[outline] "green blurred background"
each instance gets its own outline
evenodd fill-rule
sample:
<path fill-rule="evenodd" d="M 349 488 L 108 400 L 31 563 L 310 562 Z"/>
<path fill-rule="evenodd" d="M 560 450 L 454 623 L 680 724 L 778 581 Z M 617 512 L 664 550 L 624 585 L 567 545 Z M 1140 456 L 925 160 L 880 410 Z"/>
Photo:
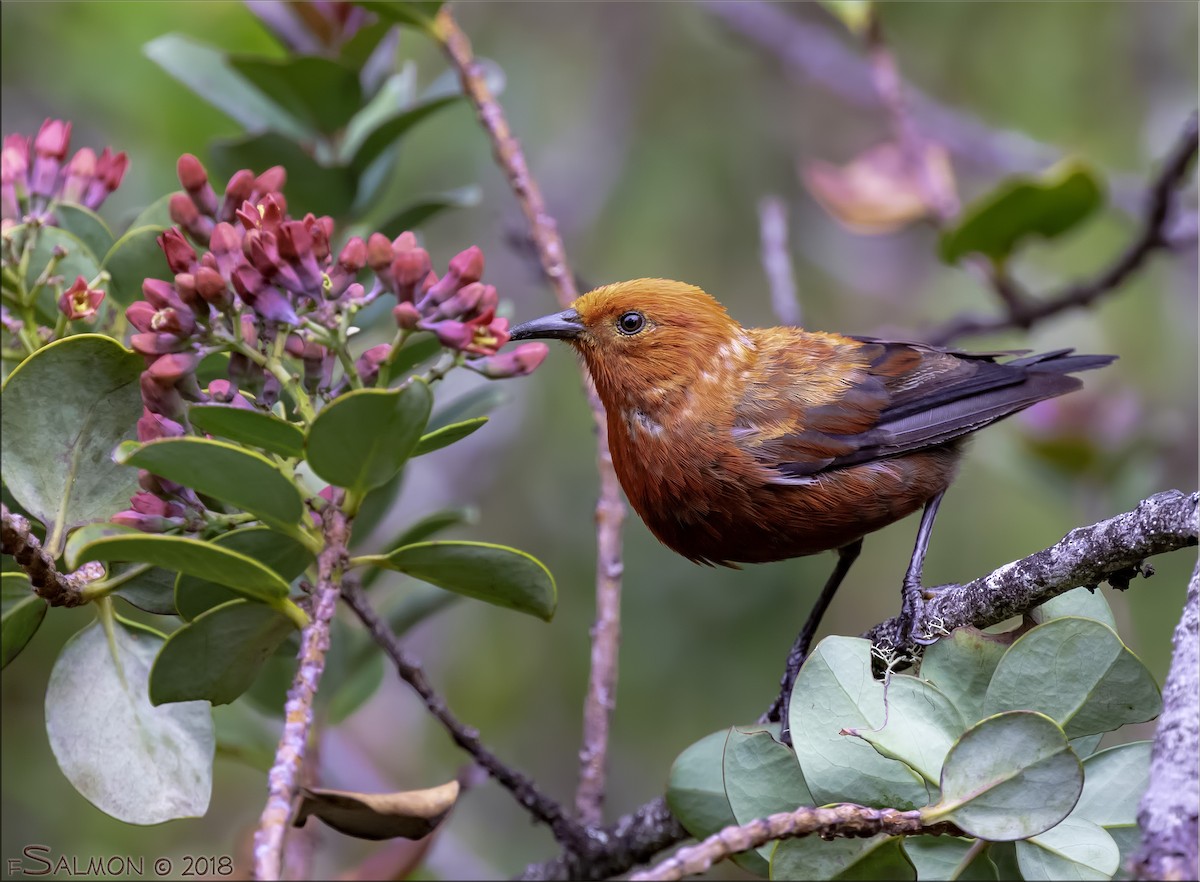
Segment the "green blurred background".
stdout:
<path fill-rule="evenodd" d="M 813 158 L 841 162 L 887 136 L 887 118 L 784 70 L 771 54 L 735 35 L 709 9 L 687 3 L 493 3 L 461 3 L 458 16 L 479 54 L 497 60 L 508 79 L 502 101 L 564 235 L 574 267 L 592 285 L 639 276 L 668 276 L 701 285 L 746 325 L 774 323 L 759 253 L 757 201 L 768 193 L 785 199 L 805 325 L 850 333 L 911 335 L 963 310 L 992 310 L 992 296 L 967 274 L 939 263 L 929 228 L 870 238 L 847 233 L 822 212 L 798 181 L 797 164 Z M 393 525 L 449 504 L 478 504 L 480 519 L 460 536 L 513 544 L 542 558 L 558 578 L 560 609 L 552 625 L 479 604 L 459 603 L 421 626 L 408 640 L 453 708 L 497 752 L 567 802 L 573 792 L 593 607 L 595 470 L 593 433 L 573 357 L 560 347 L 531 379 L 503 384 L 508 400 L 485 430 L 410 467 Z M 1197 487 L 1197 292 L 1195 243 L 1170 257 L 1158 256 L 1123 289 L 1088 311 L 1063 314 L 1033 331 L 971 340 L 974 347 L 1076 348 L 1120 355 L 1116 366 L 1086 377 L 1086 391 L 1002 424 L 979 437 L 942 509 L 925 571 L 928 583 L 966 580 L 1053 543 L 1071 528 L 1129 509 L 1150 492 Z M 926 93 L 997 128 L 1026 134 L 1117 175 L 1127 197 L 1167 148 L 1197 99 L 1197 7 L 1193 3 L 884 4 L 882 21 L 904 75 Z M 784 655 L 834 560 L 828 555 L 736 571 L 697 567 L 661 548 L 632 514 L 627 524 L 620 684 L 610 752 L 610 818 L 662 793 L 672 758 L 709 731 L 754 720 L 774 694 Z M 3 133 L 34 131 L 46 115 L 74 120 L 73 144 L 128 151 L 131 173 L 103 211 L 119 225 L 176 183 L 175 159 L 239 128 L 146 60 L 141 45 L 174 30 L 229 50 L 279 55 L 280 48 L 242 4 L 229 2 L 3 3 Z M 263 805 L 265 775 L 220 757 L 208 817 L 145 829 L 123 825 L 94 810 L 60 775 L 47 745 L 41 704 L 53 658 L 91 612 L 55 609 L 32 644 L 3 674 L 1 858 L 8 862 L 28 843 L 48 844 L 56 855 L 173 857 L 240 853 Z M 440 216 L 420 231 L 437 267 L 470 243 L 483 247 L 491 280 L 520 320 L 546 312 L 554 304 L 534 265 L 508 243 L 523 220 L 470 109 L 464 103 L 416 128 L 384 202 L 476 182 L 484 189 L 480 206 Z M 373 699 L 322 742 L 322 782 L 333 788 L 381 790 L 431 786 L 453 776 L 464 759 L 403 685 L 388 675 Z M 556 852 L 551 837 L 490 782 L 469 792 L 441 833 L 424 872 L 434 878 L 500 877 Z M 825 632 L 855 634 L 893 613 L 917 523 L 911 519 L 873 536 L 825 621 Z M 1157 558 L 1155 579 L 1122 596 L 1105 588 L 1125 638 L 1161 680 L 1194 554 Z M 1109 264 L 1135 230 L 1130 215 L 1112 207 L 1061 241 L 1025 248 L 1013 269 L 1035 292 L 1048 290 Z M 322 876 L 339 872 L 376 848 L 321 830 L 315 869 Z M 434 46 L 407 31 L 400 46 L 426 84 L 446 69 Z M 986 192 L 1002 175 L 994 166 L 956 161 L 960 188 L 967 198 Z M 818 5 L 785 7 L 833 42 L 850 43 L 849 34 Z M 397 581 L 380 583 L 379 593 L 409 590 Z M 1116 737 L 1149 737 L 1145 725 Z"/>

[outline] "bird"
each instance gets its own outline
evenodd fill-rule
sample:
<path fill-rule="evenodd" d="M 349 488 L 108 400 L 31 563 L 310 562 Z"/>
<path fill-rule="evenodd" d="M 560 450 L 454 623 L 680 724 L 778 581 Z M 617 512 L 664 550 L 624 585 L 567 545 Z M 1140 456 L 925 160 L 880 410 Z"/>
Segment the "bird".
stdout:
<path fill-rule="evenodd" d="M 935 642 L 923 618 L 922 567 L 938 509 L 972 433 L 1036 403 L 1081 388 L 1076 372 L 1103 367 L 1116 359 L 1114 355 L 1078 355 L 1066 348 L 1031 356 L 1028 350 L 969 352 L 925 344 L 786 327 L 744 328 L 702 288 L 675 280 L 646 278 L 609 284 L 582 295 L 566 309 L 512 327 L 511 340 L 556 339 L 569 343 L 583 360 L 605 410 L 613 467 L 630 504 L 660 543 L 695 563 L 734 567 L 837 551 L 837 563 L 788 657 L 779 697 L 771 710 L 786 723 L 791 686 L 826 608 L 861 550 L 864 536 L 922 510 L 916 543 L 902 583 L 901 631 L 908 646 Z"/>

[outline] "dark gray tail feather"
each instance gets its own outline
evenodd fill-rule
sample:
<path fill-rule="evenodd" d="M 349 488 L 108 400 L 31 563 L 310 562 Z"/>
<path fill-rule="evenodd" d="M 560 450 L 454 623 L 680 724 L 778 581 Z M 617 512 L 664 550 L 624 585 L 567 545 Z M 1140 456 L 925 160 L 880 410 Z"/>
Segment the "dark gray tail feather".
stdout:
<path fill-rule="evenodd" d="M 1115 355 L 1073 355 L 1074 350 L 1068 348 L 1026 357 L 1003 363 L 1007 367 L 1027 367 L 1031 372 L 1046 373 L 1069 374 L 1087 370 L 1097 369 L 1109 365 L 1119 357 Z"/>

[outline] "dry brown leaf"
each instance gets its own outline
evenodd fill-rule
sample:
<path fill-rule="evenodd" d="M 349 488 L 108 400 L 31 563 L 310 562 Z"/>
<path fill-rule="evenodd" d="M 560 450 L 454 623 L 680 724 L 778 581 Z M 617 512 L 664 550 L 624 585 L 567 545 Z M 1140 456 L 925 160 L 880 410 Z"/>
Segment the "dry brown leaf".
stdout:
<path fill-rule="evenodd" d="M 302 827 L 309 816 L 316 816 L 329 826 L 347 835 L 362 839 L 379 840 L 395 838 L 420 839 L 434 830 L 454 805 L 459 793 L 459 785 L 456 780 L 430 789 L 379 794 L 360 793 L 338 790 L 301 788 L 302 799 L 293 825 Z"/>

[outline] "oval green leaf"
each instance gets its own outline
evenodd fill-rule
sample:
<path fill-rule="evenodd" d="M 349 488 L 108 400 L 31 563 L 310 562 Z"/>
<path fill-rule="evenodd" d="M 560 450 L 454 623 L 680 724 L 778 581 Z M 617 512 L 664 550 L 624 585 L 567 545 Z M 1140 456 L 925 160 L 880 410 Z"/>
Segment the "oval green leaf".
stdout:
<path fill-rule="evenodd" d="M 1161 697 L 1153 676 L 1110 627 L 1092 619 L 1064 616 L 1033 628 L 1013 643 L 999 663 L 985 696 L 984 711 L 989 714 L 1016 709 L 1032 709 L 1046 714 L 1060 724 L 1070 739 L 1116 729 L 1125 724 L 1150 720 L 1161 711 Z"/>
<path fill-rule="evenodd" d="M 422 436 L 412 453 L 413 457 L 420 456 L 438 450 L 472 434 L 488 422 L 488 417 L 478 417 L 448 425 Z"/>
<path fill-rule="evenodd" d="M 208 434 L 215 435 L 291 458 L 299 457 L 303 454 L 304 434 L 300 427 L 266 412 L 218 404 L 203 405 L 197 404 L 189 407 L 189 419 L 195 427 Z"/>
<path fill-rule="evenodd" d="M 388 149 L 394 145 L 415 125 L 440 110 L 453 104 L 462 98 L 462 94 L 441 96 L 398 111 L 389 118 L 383 121 L 362 137 L 361 145 L 354 152 L 351 164 L 356 173 L 360 175 Z"/>
<path fill-rule="evenodd" d="M 947 835 L 920 835 L 903 837 L 902 849 L 916 868 L 917 880 L 955 880 L 959 882 L 995 882 L 999 878 L 995 867 L 987 855 L 987 849 L 979 850 L 973 848 L 976 841 Z"/>
<path fill-rule="evenodd" d="M 174 599 L 175 573 L 158 567 L 152 567 L 132 577 L 113 591 L 113 595 L 121 598 L 132 605 L 144 611 L 159 615 L 177 615 L 177 610 Z M 111 578 L 119 577 L 135 567 L 144 568 L 144 563 L 111 568 Z"/>
<path fill-rule="evenodd" d="M 941 773 L 941 801 L 923 812 L 926 821 L 951 820 L 971 835 L 995 841 L 1011 841 L 1037 835 L 1059 823 L 1074 808 L 1083 786 L 1083 769 L 1059 726 L 1041 713 L 1014 711 L 988 717 L 965 732 L 949 752 Z"/>
<path fill-rule="evenodd" d="M 970 725 L 983 718 L 983 699 L 996 667 L 1012 640 L 1010 636 L 989 634 L 969 627 L 962 627 L 926 648 L 920 666 L 920 676 L 931 683 L 955 705 L 966 724 Z"/>
<path fill-rule="evenodd" d="M 108 252 L 114 241 L 114 237 L 106 222 L 94 212 L 82 205 L 71 203 L 57 203 L 53 209 L 60 228 L 70 232 L 86 245 L 90 253 L 95 257 L 102 257 Z"/>
<path fill-rule="evenodd" d="M 331 135 L 344 126 L 363 101 L 357 72 L 334 60 L 318 56 L 294 56 L 276 59 L 253 55 L 236 55 L 228 58 L 229 66 L 280 107 L 308 128 Z"/>
<path fill-rule="evenodd" d="M 68 566 L 75 568 L 81 563 L 88 560 L 141 562 L 192 575 L 232 588 L 241 595 L 272 604 L 288 596 L 289 585 L 280 575 L 252 558 L 210 542 L 170 535 L 156 535 L 108 524 L 94 524 L 81 529 L 72 535 L 66 553 Z"/>
<path fill-rule="evenodd" d="M 805 780 L 817 804 L 848 801 L 870 806 L 912 809 L 928 805 L 930 788 L 918 772 L 904 763 L 881 755 L 862 739 L 841 735 L 842 729 L 881 730 L 900 727 L 895 717 L 885 718 L 883 683 L 872 678 L 871 643 L 862 638 L 828 637 L 817 645 L 797 675 L 790 706 L 790 727 L 795 751 Z M 941 750 L 942 734 L 936 753 Z"/>
<path fill-rule="evenodd" d="M 314 554 L 298 541 L 262 526 L 254 526 L 226 533 L 211 540 L 211 544 L 236 552 L 257 562 L 280 576 L 283 581 L 289 583 L 302 573 L 314 560 Z M 240 594 L 222 585 L 194 575 L 182 573 L 172 580 L 175 605 L 184 621 L 191 621 L 207 610 L 238 598 Z"/>
<path fill-rule="evenodd" d="M 770 880 L 874 880 L 913 880 L 917 878 L 914 866 L 901 847 L 902 838 L 881 834 L 874 837 L 859 839 L 838 838 L 827 842 L 815 835 L 780 841 L 775 844 L 770 863 Z"/>
<path fill-rule="evenodd" d="M 1116 622 L 1109 604 L 1100 589 L 1090 590 L 1086 587 L 1077 587 L 1055 597 L 1031 610 L 1030 616 L 1036 624 L 1043 624 L 1054 619 L 1071 616 L 1094 619 L 1116 631 Z"/>
<path fill-rule="evenodd" d="M 1067 161 L 1051 169 L 1040 179 L 1018 178 L 1007 181 L 987 196 L 966 208 L 956 226 L 943 234 L 940 244 L 940 253 L 943 260 L 951 264 L 971 253 L 981 253 L 996 262 L 1005 260 L 1023 239 L 1034 235 L 1049 239 L 1060 235 L 1075 227 L 1099 208 L 1103 201 L 1101 182 L 1090 168 L 1078 161 Z"/>
<path fill-rule="evenodd" d="M 288 175 L 284 188 L 289 204 L 300 205 L 315 213 L 341 217 L 350 209 L 357 188 L 351 170 L 343 167 L 322 165 L 295 140 L 275 131 L 267 131 L 233 139 L 217 141 L 211 144 L 210 151 L 216 175 L 230 176 L 240 168 L 262 169 L 280 164 L 287 169 Z"/>
<path fill-rule="evenodd" d="M 293 621 L 273 608 L 246 600 L 237 599 L 208 610 L 171 634 L 158 654 L 150 673 L 149 698 L 153 705 L 205 699 L 215 705 L 231 703 L 250 687 L 265 662 L 294 629 Z"/>
<path fill-rule="evenodd" d="M 83 240 L 67 230 L 48 226 L 32 230 L 22 225 L 7 233 L 17 239 L 23 233 L 37 236 L 29 259 L 25 282 L 30 289 L 48 264 L 55 249 L 61 249 L 66 255 L 57 263 L 54 274 L 62 276 L 67 286 L 81 276 L 88 281 L 93 280 L 99 273 L 102 254 L 94 254 Z M 45 286 L 37 297 L 36 307 L 48 324 L 52 324 L 58 315 L 57 305 L 54 299 L 53 286 Z"/>
<path fill-rule="evenodd" d="M 799 806 L 814 805 L 793 751 L 775 739 L 779 728 L 777 724 L 768 729 L 749 731 L 736 727 L 730 728 L 723 755 L 723 780 L 726 797 L 736 822 L 742 825 L 778 812 L 794 811 Z M 769 843 L 756 850 L 764 860 L 769 861 L 775 843 Z"/>
<path fill-rule="evenodd" d="M 456 189 L 422 196 L 409 203 L 387 218 L 378 226 L 383 234 L 393 238 L 403 232 L 417 228 L 426 221 L 447 210 L 474 207 L 482 201 L 482 189 L 475 184 Z"/>
<path fill-rule="evenodd" d="M 19 654 L 39 628 L 49 604 L 33 592 L 30 582 L 26 574 L 7 572 L 0 575 L 0 668 L 4 667 Z"/>
<path fill-rule="evenodd" d="M 418 381 L 398 390 L 368 389 L 357 390 L 337 398 L 318 414 L 310 428 L 306 442 L 307 459 L 314 472 L 329 483 L 344 488 L 358 496 L 387 482 L 403 467 L 418 442 L 429 418 L 432 397 L 427 384 Z"/>
<path fill-rule="evenodd" d="M 151 665 L 163 642 L 162 635 L 117 619 L 108 635 L 100 622 L 93 622 L 67 641 L 52 669 L 45 699 L 46 726 L 52 751 L 65 776 L 85 798 L 105 813 L 129 824 L 150 825 L 178 818 L 204 816 L 211 796 L 214 734 L 210 710 L 204 702 L 185 702 L 155 709 L 148 699 L 148 681 Z"/>
<path fill-rule="evenodd" d="M 557 602 L 556 587 L 553 577 L 542 563 L 527 553 L 505 546 L 479 542 L 453 541 L 435 541 L 404 546 L 387 554 L 358 558 L 360 562 L 392 569 L 453 592 L 549 620 L 553 617 Z"/>
<path fill-rule="evenodd" d="M 1084 786 L 1073 814 L 1104 827 L 1131 826 L 1136 824 L 1139 803 L 1148 786 L 1152 741 L 1138 741 L 1117 746 L 1097 753 L 1084 760 Z"/>
<path fill-rule="evenodd" d="M 393 352 L 390 360 L 381 367 L 379 386 L 390 386 L 393 381 L 401 379 L 415 368 L 429 360 L 442 351 L 442 347 L 437 337 L 432 334 L 421 332 L 410 337 L 403 346 Z"/>
<path fill-rule="evenodd" d="M 0 458 L 5 486 L 20 505 L 47 527 L 46 550 L 54 557 L 60 556 L 67 532 L 81 524 L 106 518 L 128 506 L 130 497 L 137 491 L 136 473 L 112 462 L 109 453 L 123 439 L 132 437 L 143 410 L 138 378 L 145 365 L 143 359 L 106 336 L 84 333 L 49 344 L 22 362 L 4 382 L 0 420 Z"/>
<path fill-rule="evenodd" d="M 114 300 L 125 307 L 142 298 L 142 286 L 146 278 L 171 278 L 168 265 L 157 240 L 165 229 L 157 226 L 144 226 L 129 230 L 118 239 L 104 257 L 103 267 L 111 276 L 109 291 Z"/>
<path fill-rule="evenodd" d="M 141 444 L 130 442 L 120 445 L 115 454 L 116 460 L 122 464 L 141 468 L 251 513 L 267 524 L 291 535 L 298 533 L 305 518 L 304 502 L 298 488 L 265 456 L 223 441 L 191 437 L 161 439 Z"/>
<path fill-rule="evenodd" d="M 1045 832 L 1016 844 L 1016 855 L 1022 878 L 1028 882 L 1056 882 L 1060 880 L 1110 880 L 1120 866 L 1119 848 L 1112 837 L 1101 827 L 1087 820 L 1071 817 Z"/>

